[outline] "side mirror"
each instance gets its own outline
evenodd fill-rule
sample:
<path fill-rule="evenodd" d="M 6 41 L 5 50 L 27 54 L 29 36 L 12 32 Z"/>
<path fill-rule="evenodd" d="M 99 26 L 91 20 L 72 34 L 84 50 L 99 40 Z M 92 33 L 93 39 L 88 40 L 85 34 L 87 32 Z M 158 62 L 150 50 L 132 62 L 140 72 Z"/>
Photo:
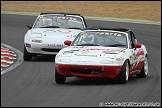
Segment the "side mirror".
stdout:
<path fill-rule="evenodd" d="M 30 30 L 32 27 L 28 25 L 27 26 Z"/>
<path fill-rule="evenodd" d="M 139 43 L 135 43 L 134 46 L 135 50 L 137 48 L 141 48 L 141 44 Z"/>
<path fill-rule="evenodd" d="M 71 41 L 70 40 L 66 40 L 65 42 L 64 40 L 64 44 L 68 46 L 72 45 L 71 44 Z"/>

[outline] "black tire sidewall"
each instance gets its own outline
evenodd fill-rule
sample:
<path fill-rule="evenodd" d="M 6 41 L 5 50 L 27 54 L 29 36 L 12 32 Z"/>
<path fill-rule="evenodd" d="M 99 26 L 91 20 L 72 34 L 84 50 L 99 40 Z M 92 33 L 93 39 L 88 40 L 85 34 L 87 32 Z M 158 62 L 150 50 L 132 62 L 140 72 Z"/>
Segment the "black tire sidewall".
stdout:
<path fill-rule="evenodd" d="M 127 64 L 130 65 L 128 64 L 128 60 L 126 60 L 123 65 L 121 70 L 117 78 L 117 82 L 120 83 L 126 84 L 125 83 L 127 82 L 126 77 L 126 68 Z M 129 73 L 128 71 L 128 75 L 129 77 Z M 128 65 L 128 69 L 129 67 Z"/>
<path fill-rule="evenodd" d="M 65 76 L 58 73 L 56 68 L 55 70 L 55 82 L 58 84 L 64 84 L 66 80 L 66 77 Z"/>
<path fill-rule="evenodd" d="M 146 78 L 146 77 L 148 73 L 147 74 L 145 73 L 145 69 L 144 68 L 145 68 L 145 63 L 144 64 L 140 73 L 136 75 L 138 78 Z M 147 63 L 148 63 L 148 57 L 146 56 L 145 59 L 147 59 Z M 144 61 L 145 62 L 145 61 Z"/>
<path fill-rule="evenodd" d="M 25 45 L 24 46 L 24 56 L 23 54 L 24 58 L 25 61 L 30 61 L 32 59 L 32 55 L 27 51 Z"/>

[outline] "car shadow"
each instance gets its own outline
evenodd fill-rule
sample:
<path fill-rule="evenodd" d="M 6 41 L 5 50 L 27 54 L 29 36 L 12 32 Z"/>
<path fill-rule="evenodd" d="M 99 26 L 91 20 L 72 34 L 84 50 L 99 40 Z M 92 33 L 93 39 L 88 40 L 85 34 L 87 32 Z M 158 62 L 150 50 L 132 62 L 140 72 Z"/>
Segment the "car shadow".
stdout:
<path fill-rule="evenodd" d="M 120 85 L 123 84 L 119 82 L 114 78 L 115 79 L 109 78 L 74 78 L 69 80 L 67 79 L 71 77 L 67 77 L 66 83 L 62 85 L 86 85 L 90 86 L 93 85 L 91 86 L 96 85 Z M 131 76 L 126 84 L 130 84 L 136 81 L 137 80 L 139 79 L 135 76 Z"/>
<path fill-rule="evenodd" d="M 36 62 L 40 61 L 41 62 L 54 62 L 55 60 L 55 55 L 40 55 L 38 56 L 34 56 L 31 61 Z"/>

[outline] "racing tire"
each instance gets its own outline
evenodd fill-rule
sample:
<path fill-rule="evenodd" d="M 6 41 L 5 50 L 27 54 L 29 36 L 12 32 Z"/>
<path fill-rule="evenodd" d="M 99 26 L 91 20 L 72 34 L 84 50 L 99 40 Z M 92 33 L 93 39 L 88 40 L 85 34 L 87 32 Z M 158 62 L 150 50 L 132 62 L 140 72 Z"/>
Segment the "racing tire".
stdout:
<path fill-rule="evenodd" d="M 144 62 L 144 64 L 140 73 L 135 75 L 138 77 L 139 78 L 146 78 L 146 77 L 148 73 L 148 57 L 146 55 Z"/>
<path fill-rule="evenodd" d="M 123 65 L 121 70 L 117 78 L 117 82 L 121 84 L 126 84 L 128 80 L 129 74 L 129 67 L 128 60 L 126 60 Z"/>
<path fill-rule="evenodd" d="M 55 82 L 58 84 L 64 84 L 66 80 L 66 77 L 65 76 L 58 73 L 56 69 L 55 70 Z"/>
<path fill-rule="evenodd" d="M 32 54 L 30 53 L 26 50 L 25 45 L 24 46 L 24 56 L 23 54 L 24 61 L 31 61 L 32 58 Z"/>

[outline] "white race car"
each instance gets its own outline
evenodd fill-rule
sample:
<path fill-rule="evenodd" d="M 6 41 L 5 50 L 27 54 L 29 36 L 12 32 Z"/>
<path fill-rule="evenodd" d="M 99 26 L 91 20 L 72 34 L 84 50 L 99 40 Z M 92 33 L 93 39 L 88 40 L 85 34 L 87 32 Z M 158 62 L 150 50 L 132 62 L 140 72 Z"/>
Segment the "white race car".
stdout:
<path fill-rule="evenodd" d="M 77 34 L 78 35 L 82 29 L 87 27 L 84 17 L 79 14 L 61 13 L 41 13 L 37 18 L 35 22 L 32 27 L 28 25 L 26 26 L 29 28 L 30 28 L 25 35 L 24 40 L 24 60 L 27 61 L 32 60 L 32 56 L 40 55 L 56 55 L 59 51 L 61 49 L 64 47 L 65 47 L 64 42 L 65 40 L 69 40 L 73 41 Z"/>
<path fill-rule="evenodd" d="M 69 40 L 67 40 L 63 43 L 69 47 L 64 48 L 61 50 L 59 52 L 55 57 L 55 79 L 56 83 L 61 84 L 65 83 L 66 79 L 66 77 L 72 76 L 83 77 L 88 77 L 109 78 L 115 78 L 120 83 L 125 83 L 128 81 L 128 77 L 132 75 L 136 75 L 138 77 L 144 78 L 147 76 L 148 72 L 148 53 L 145 46 L 142 44 L 138 43 L 133 32 L 134 31 L 132 31 L 128 29 L 122 29 L 118 28 L 114 29 L 104 29 L 100 28 L 102 29 L 94 29 L 84 30 L 79 34 L 77 36 L 73 42 Z"/>

